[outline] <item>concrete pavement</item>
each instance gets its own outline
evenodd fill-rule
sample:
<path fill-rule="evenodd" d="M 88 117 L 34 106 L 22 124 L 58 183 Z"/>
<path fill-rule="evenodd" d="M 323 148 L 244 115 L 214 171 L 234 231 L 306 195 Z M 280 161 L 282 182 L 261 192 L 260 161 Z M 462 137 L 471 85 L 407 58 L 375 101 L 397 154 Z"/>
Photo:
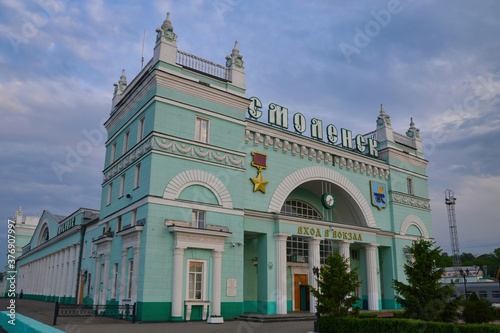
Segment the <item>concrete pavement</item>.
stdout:
<path fill-rule="evenodd" d="M 235 332 L 240 333 L 301 333 L 312 331 L 313 325 L 313 321 L 306 321 L 263 323 L 239 321 L 227 321 L 223 324 L 208 324 L 204 321 L 190 322 L 181 322 L 175 323 L 171 322 L 161 323 L 137 323 L 133 324 L 127 321 L 109 318 L 99 317 L 89 317 L 85 318 L 71 317 L 59 317 L 55 327 L 63 331 L 71 333 L 103 333 L 154 332 L 219 333 L 231 333 Z M 21 299 L 16 299 L 16 312 L 24 315 L 48 325 L 52 326 L 54 309 L 54 303 Z M 5 310 L 9 302 L 9 299 L 0 299 L 0 310 Z"/>

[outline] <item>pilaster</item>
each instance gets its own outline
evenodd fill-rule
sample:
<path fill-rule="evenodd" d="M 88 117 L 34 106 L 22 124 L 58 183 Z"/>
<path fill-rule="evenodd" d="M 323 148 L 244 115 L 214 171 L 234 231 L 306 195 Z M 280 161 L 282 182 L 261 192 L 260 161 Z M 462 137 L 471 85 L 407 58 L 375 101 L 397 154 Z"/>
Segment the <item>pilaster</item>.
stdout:
<path fill-rule="evenodd" d="M 321 238 L 308 238 L 309 258 L 309 283 L 313 288 L 317 289 L 318 285 L 316 277 L 313 271 L 314 267 L 320 268 L 320 246 Z M 316 296 L 315 298 L 311 292 L 310 297 L 310 313 L 316 313 Z"/>
<path fill-rule="evenodd" d="M 286 264 L 287 260 L 286 253 L 286 245 L 287 237 L 291 236 L 290 234 L 282 233 L 274 233 L 275 242 L 276 248 L 276 264 L 275 262 L 277 283 L 276 286 L 276 314 L 287 314 L 287 293 Z"/>
<path fill-rule="evenodd" d="M 378 244 L 370 243 L 365 246 L 366 258 L 366 269 L 367 279 L 368 301 L 368 310 L 379 310 L 379 303 L 377 271 L 377 257 L 376 253 Z"/>

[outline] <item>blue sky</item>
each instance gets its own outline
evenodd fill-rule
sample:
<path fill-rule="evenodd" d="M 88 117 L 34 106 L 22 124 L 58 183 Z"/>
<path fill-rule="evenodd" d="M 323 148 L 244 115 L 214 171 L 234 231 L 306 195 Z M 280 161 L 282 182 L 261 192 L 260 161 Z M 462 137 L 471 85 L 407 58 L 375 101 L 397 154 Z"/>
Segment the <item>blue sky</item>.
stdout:
<path fill-rule="evenodd" d="M 437 242 L 446 252 L 451 253 L 444 193 L 446 188 L 453 189 L 457 198 L 456 213 L 461 252 L 487 253 L 500 246 L 499 218 L 500 214 L 500 38 L 500 2 L 496 1 L 304 1 L 250 1 L 234 0 L 196 1 L 74 1 L 46 0 L 34 1 L 0 0 L 0 115 L 2 123 L 0 134 L 0 217 L 4 226 L 21 204 L 26 215 L 40 215 L 45 208 L 57 215 L 69 214 L 81 207 L 99 209 L 104 152 L 103 122 L 109 115 L 114 82 L 118 81 L 123 68 L 130 82 L 140 69 L 143 35 L 146 30 L 144 53 L 145 63 L 152 57 L 156 31 L 169 10 L 179 49 L 223 65 L 236 40 L 245 62 L 247 97 L 258 96 L 265 105 L 274 102 L 288 108 L 291 114 L 301 112 L 309 119 L 315 117 L 357 133 L 374 131 L 381 102 L 390 116 L 395 131 L 405 134 L 412 116 L 421 133 L 428 170 L 434 235 Z M 6 234 L 3 226 L 0 232 L 1 247 L 5 248 Z M 63 172 L 54 172 L 54 166 L 66 166 Z"/>

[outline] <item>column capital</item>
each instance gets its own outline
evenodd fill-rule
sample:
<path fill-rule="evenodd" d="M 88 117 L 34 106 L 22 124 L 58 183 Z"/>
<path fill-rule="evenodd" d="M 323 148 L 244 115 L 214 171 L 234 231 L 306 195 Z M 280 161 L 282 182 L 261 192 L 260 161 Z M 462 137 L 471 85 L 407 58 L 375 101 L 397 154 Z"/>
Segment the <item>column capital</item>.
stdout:
<path fill-rule="evenodd" d="M 215 258 L 222 258 L 223 251 L 216 250 L 212 250 L 212 256 Z"/>
<path fill-rule="evenodd" d="M 374 243 L 367 243 L 369 244 L 364 244 L 363 246 L 368 249 L 373 249 L 378 247 L 379 245 L 380 247 L 380 244 Z"/>
<path fill-rule="evenodd" d="M 181 247 L 174 247 L 173 250 L 174 251 L 174 255 L 183 255 L 184 253 L 185 248 Z"/>
<path fill-rule="evenodd" d="M 286 241 L 289 236 L 290 238 L 291 234 L 287 233 L 275 233 L 273 234 L 276 241 Z"/>
<path fill-rule="evenodd" d="M 324 240 L 324 238 L 318 237 L 310 237 L 308 238 L 307 239 L 307 240 L 310 245 L 319 245 L 322 240 Z"/>

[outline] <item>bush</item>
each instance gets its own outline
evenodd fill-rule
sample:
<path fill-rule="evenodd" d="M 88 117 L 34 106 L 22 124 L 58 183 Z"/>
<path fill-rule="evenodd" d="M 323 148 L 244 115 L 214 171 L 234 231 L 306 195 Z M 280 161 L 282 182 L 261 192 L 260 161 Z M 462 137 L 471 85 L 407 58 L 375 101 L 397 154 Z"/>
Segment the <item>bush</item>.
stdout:
<path fill-rule="evenodd" d="M 428 322 L 419 320 L 391 318 L 392 319 L 365 319 L 345 317 L 335 317 L 329 316 L 319 318 L 319 328 L 322 333 L 347 332 L 352 333 L 362 333 L 366 332 L 375 333 L 385 333 L 389 332 L 396 333 L 400 332 L 411 333 L 442 333 L 500 333 L 500 325 L 484 324 L 478 324 L 460 325 L 448 323 Z"/>
<path fill-rule="evenodd" d="M 498 319 L 498 313 L 496 309 L 490 305 L 486 299 L 482 299 L 477 296 L 473 291 L 468 300 L 464 301 L 464 308 L 462 312 L 462 316 L 465 322 L 470 323 L 483 323 L 492 321 Z"/>

